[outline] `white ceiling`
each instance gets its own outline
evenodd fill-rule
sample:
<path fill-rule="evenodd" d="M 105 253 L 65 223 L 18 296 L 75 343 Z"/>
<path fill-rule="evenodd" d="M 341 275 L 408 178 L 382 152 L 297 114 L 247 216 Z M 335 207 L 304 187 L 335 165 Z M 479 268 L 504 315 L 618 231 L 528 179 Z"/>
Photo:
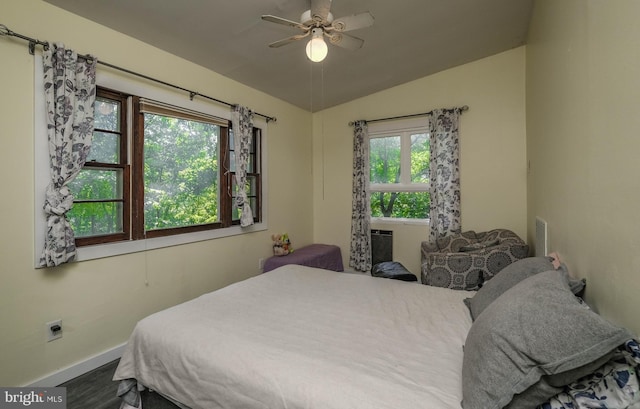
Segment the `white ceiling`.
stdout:
<path fill-rule="evenodd" d="M 305 54 L 306 39 L 278 48 L 269 48 L 267 44 L 299 33 L 297 29 L 260 20 L 262 14 L 270 14 L 298 22 L 301 14 L 310 7 L 308 0 L 44 0 L 50 3 L 198 64 L 239 82 L 313 112 L 321 110 L 450 68 L 520 46 L 525 43 L 533 0 L 334 0 L 330 10 L 336 18 L 366 11 L 371 12 L 375 19 L 374 26 L 348 33 L 365 40 L 363 47 L 354 52 L 330 45 L 328 57 L 321 63 L 310 63 Z"/>

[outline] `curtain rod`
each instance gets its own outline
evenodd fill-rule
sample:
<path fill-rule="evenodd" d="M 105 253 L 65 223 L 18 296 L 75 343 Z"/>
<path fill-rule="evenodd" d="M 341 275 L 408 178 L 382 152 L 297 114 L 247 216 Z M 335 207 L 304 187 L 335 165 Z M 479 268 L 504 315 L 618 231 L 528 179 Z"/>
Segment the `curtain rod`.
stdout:
<path fill-rule="evenodd" d="M 194 91 L 142 74 L 108 63 L 98 60 L 97 63 L 105 66 L 114 69 L 148 80 L 189 93 L 190 100 L 197 96 L 231 107 L 235 105 Z M 34 55 L 36 45 L 42 46 L 47 50 L 49 46 L 49 42 L 43 41 L 14 32 L 4 25 L 0 23 L 0 36 L 8 36 L 20 38 L 29 42 L 29 53 Z M 276 122 L 278 118 L 255 112 L 253 113 L 266 119 L 267 123 L 271 121 Z M 84 58 L 93 58 L 91 55 L 79 55 Z"/>
<path fill-rule="evenodd" d="M 402 119 L 421 116 L 425 116 L 429 115 L 433 113 L 433 109 L 432 111 L 422 113 L 406 115 L 392 117 L 382 118 L 370 120 L 365 120 L 365 122 L 370 123 L 391 120 Z M 468 109 L 470 108 L 466 105 L 463 106 L 459 108 L 462 112 L 469 110 Z M 355 121 L 351 121 L 350 123 L 349 121 L 349 126 L 353 126 L 355 123 Z"/>

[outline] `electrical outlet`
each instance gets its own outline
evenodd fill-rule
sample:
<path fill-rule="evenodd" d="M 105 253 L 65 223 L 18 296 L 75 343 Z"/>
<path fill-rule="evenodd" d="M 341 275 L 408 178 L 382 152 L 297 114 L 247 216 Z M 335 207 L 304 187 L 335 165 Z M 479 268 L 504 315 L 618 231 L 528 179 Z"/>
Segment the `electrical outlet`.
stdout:
<path fill-rule="evenodd" d="M 262 271 L 264 268 L 264 260 L 265 262 L 264 258 L 261 258 L 257 261 L 259 261 L 259 269 Z"/>
<path fill-rule="evenodd" d="M 46 327 L 47 341 L 48 342 L 61 338 L 63 334 L 62 327 L 62 319 L 57 320 L 46 323 Z"/>

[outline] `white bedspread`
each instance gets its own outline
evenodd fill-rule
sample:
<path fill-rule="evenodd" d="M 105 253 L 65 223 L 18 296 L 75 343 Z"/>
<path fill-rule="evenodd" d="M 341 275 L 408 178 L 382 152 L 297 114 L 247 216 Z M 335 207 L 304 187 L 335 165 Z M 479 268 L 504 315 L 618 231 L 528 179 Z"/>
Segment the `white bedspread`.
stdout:
<path fill-rule="evenodd" d="M 408 282 L 289 265 L 232 285 L 152 315 L 140 321 L 132 334 L 113 380 L 135 378 L 140 383 L 192 408 L 337 409 L 355 408 L 370 409 L 380 408 L 405 409 L 430 408 L 436 409 L 459 408 L 462 397 L 461 373 L 464 341 L 471 324 L 470 315 L 462 300 L 474 293 L 432 287 Z"/>

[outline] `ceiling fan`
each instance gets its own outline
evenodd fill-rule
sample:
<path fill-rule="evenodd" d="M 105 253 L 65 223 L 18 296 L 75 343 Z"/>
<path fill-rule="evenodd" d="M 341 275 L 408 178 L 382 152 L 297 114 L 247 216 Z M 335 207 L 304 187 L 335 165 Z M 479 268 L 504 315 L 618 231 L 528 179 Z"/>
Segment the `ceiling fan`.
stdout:
<path fill-rule="evenodd" d="M 277 48 L 310 36 L 311 38 L 306 47 L 307 56 L 314 62 L 320 62 L 326 57 L 328 50 L 324 37 L 328 39 L 330 43 L 350 50 L 355 50 L 362 47 L 364 40 L 344 33 L 344 32 L 368 27 L 374 24 L 374 18 L 371 13 L 367 12 L 335 19 L 330 11 L 331 0 L 311 0 L 311 8 L 302 14 L 299 22 L 294 21 L 271 15 L 262 15 L 263 20 L 300 29 L 303 33 L 271 43 L 268 47 Z"/>

